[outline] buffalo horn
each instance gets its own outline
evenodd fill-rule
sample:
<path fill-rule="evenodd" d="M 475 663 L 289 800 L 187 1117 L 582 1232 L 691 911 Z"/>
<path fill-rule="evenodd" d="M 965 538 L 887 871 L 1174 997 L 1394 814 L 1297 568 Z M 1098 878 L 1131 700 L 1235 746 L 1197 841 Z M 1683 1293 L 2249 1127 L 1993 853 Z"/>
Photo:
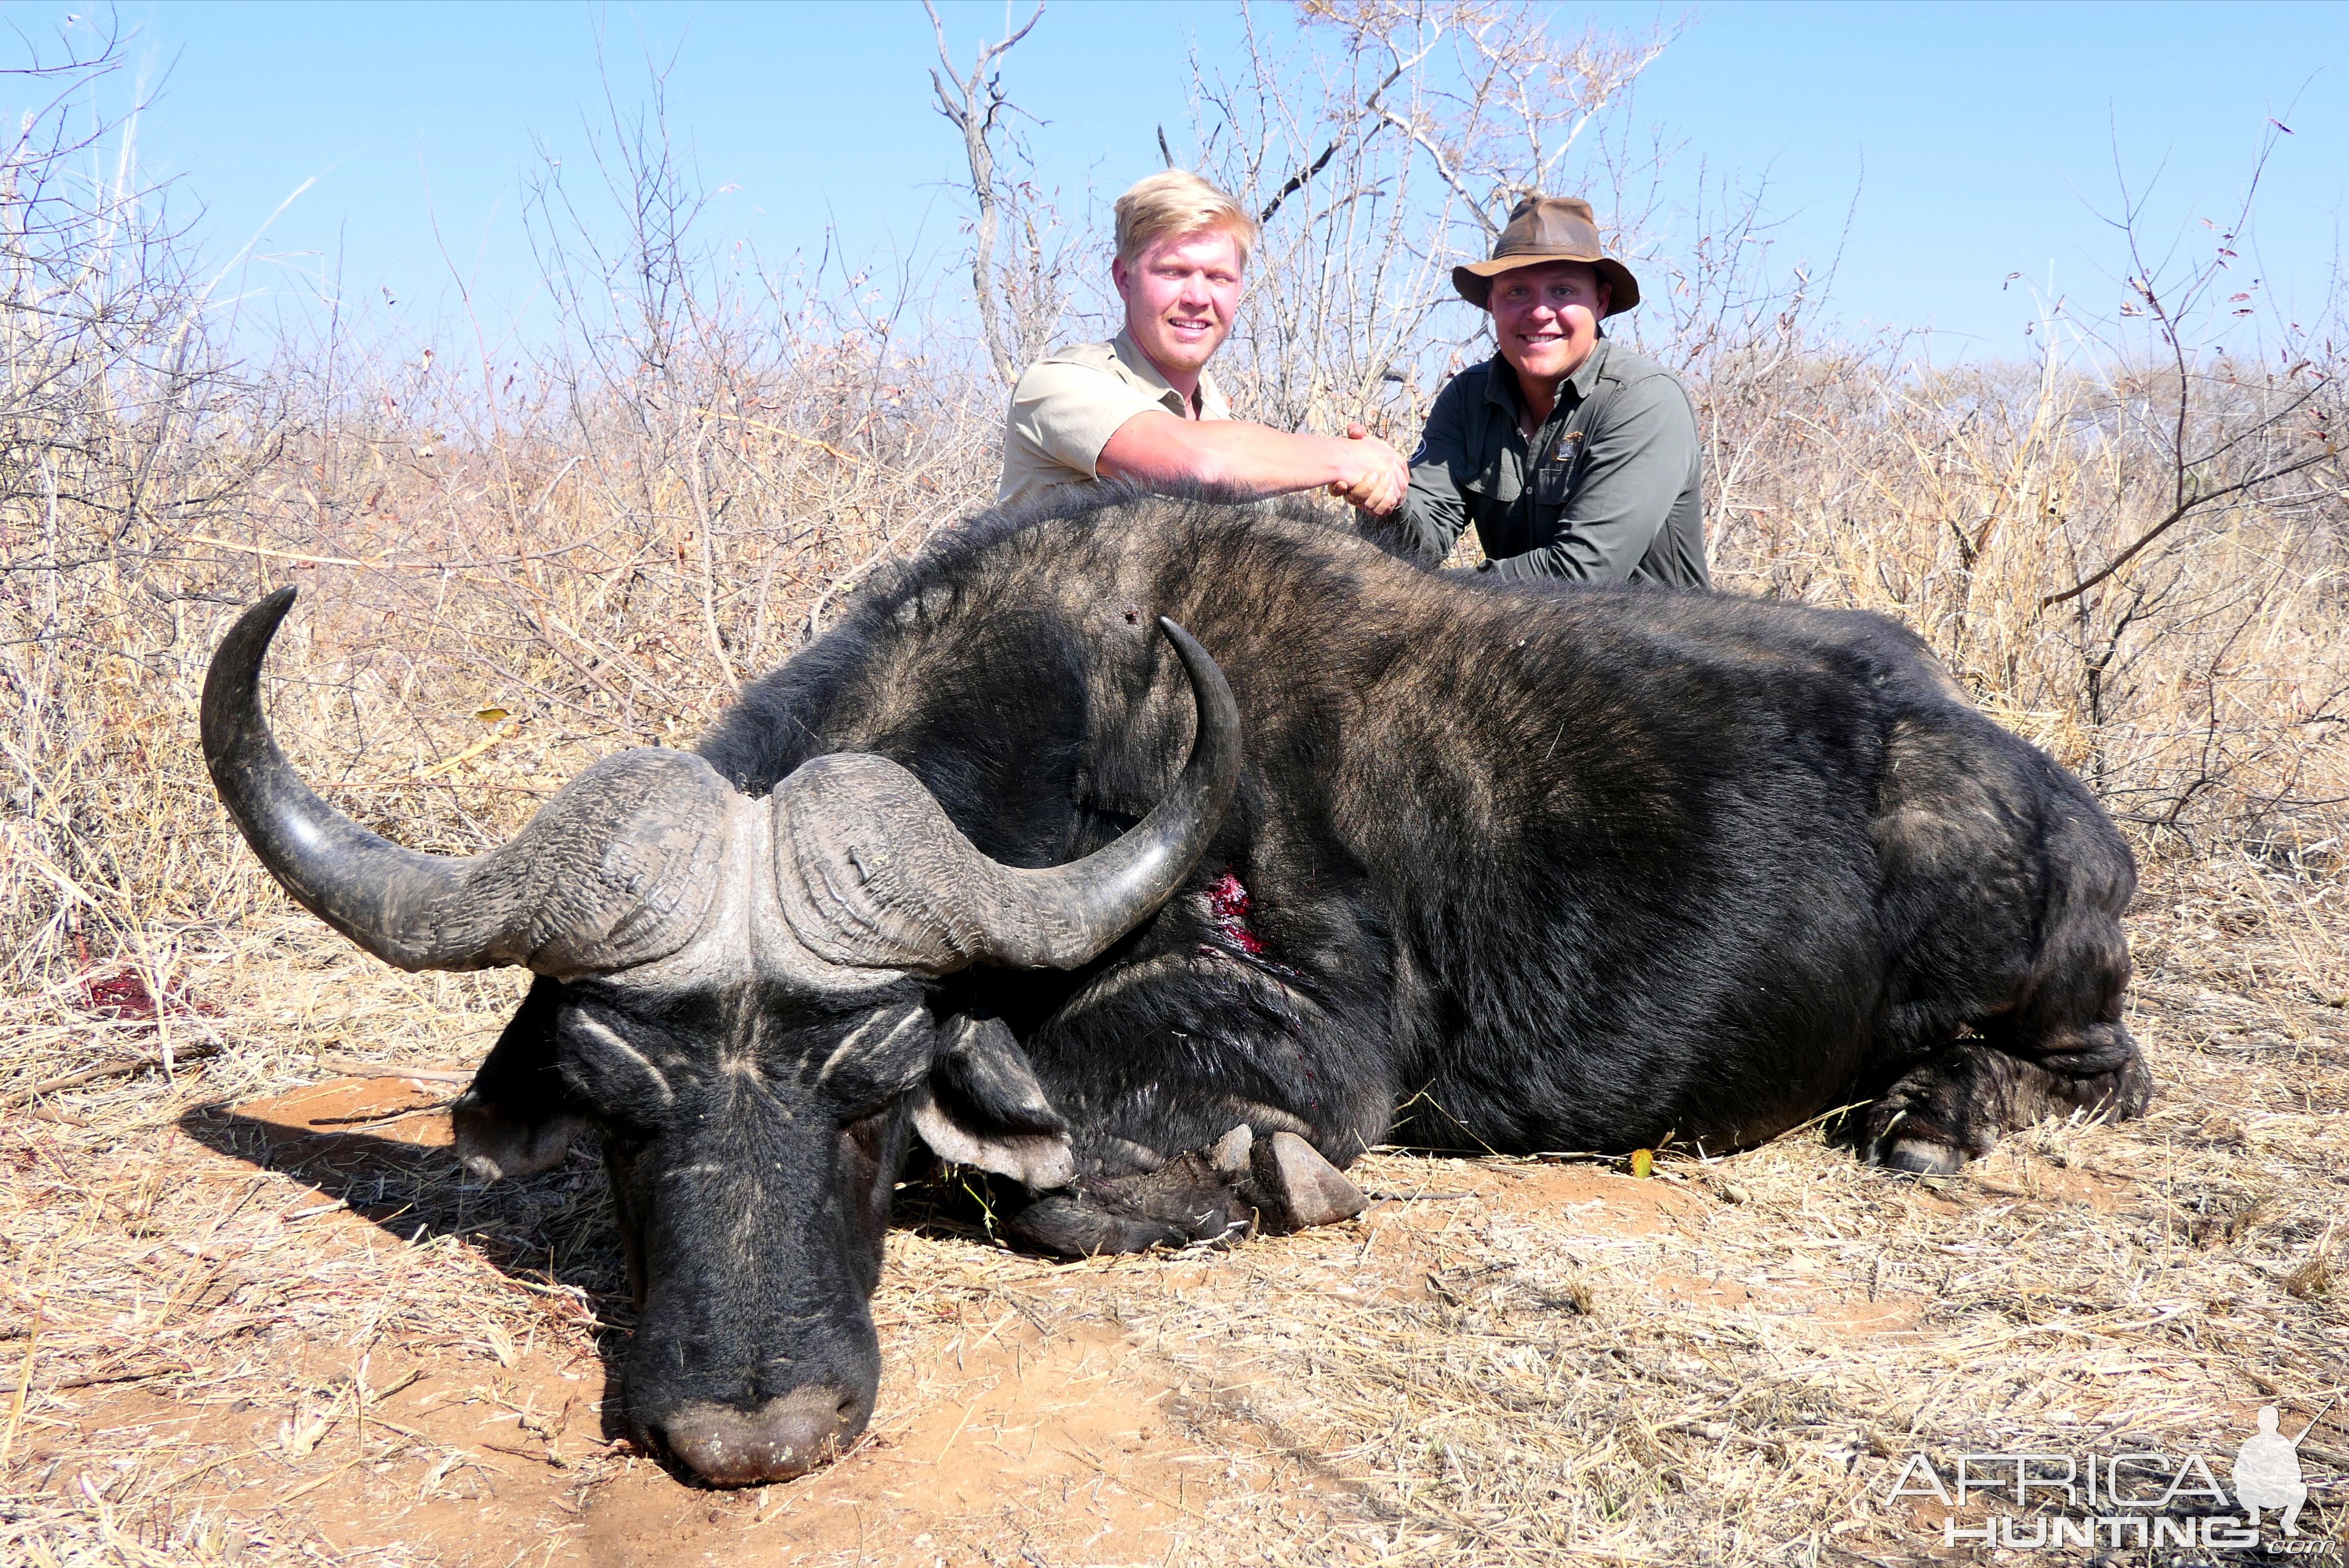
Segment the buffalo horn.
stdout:
<path fill-rule="evenodd" d="M 1139 824 L 1097 852 L 1059 868 L 1026 869 L 1002 865 L 973 847 L 915 776 L 887 758 L 867 754 L 834 754 L 810 760 L 778 788 L 777 872 L 784 913 L 803 943 L 835 963 L 943 974 L 982 960 L 1014 966 L 1071 968 L 1089 961 L 1150 915 L 1172 895 L 1206 849 L 1236 792 L 1240 759 L 1237 709 L 1223 674 L 1204 649 L 1173 620 L 1159 620 L 1187 672 L 1196 717 L 1190 754 L 1172 789 Z"/>
<path fill-rule="evenodd" d="M 300 779 L 277 746 L 262 708 L 258 679 L 264 654 L 296 594 L 288 586 L 246 610 L 214 652 L 201 707 L 201 739 L 216 790 L 257 857 L 297 902 L 365 950 L 405 970 L 470 969 L 513 964 L 556 975 L 614 968 L 666 955 L 691 937 L 712 893 L 730 789 L 700 758 L 656 748 L 631 749 L 599 760 L 553 799 L 512 841 L 473 858 L 442 858 L 388 842 L 327 805 Z"/>

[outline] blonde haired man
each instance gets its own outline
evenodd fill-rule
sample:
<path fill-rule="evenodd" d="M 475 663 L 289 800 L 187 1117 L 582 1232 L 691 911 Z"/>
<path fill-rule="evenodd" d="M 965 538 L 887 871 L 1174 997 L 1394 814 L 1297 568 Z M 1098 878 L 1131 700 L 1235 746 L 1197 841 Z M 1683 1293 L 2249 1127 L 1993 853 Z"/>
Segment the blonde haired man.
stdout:
<path fill-rule="evenodd" d="M 1171 169 L 1140 181 L 1115 203 L 1116 247 L 1111 275 L 1124 305 L 1124 328 L 1114 339 L 1057 350 L 1026 369 L 1013 390 L 1004 437 L 999 504 L 1028 502 L 1062 485 L 1120 478 L 1154 489 L 1200 489 L 1259 497 L 1319 487 L 1376 514 L 1399 507 L 1410 475 L 1400 453 L 1354 427 L 1347 438 L 1293 434 L 1236 419 L 1206 367 L 1231 329 L 1246 263 L 1257 237 L 1257 222 L 1230 197 L 1194 173 Z"/>

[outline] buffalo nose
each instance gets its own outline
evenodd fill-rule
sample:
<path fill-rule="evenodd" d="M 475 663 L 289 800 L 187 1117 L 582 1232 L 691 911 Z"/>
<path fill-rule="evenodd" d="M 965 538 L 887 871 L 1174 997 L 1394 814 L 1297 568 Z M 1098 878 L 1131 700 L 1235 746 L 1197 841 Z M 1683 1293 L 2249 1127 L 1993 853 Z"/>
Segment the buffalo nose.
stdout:
<path fill-rule="evenodd" d="M 673 1456 L 703 1480 L 716 1486 L 756 1485 L 795 1479 L 837 1455 L 862 1432 L 871 1412 L 870 1399 L 841 1387 L 819 1385 L 799 1387 L 748 1412 L 723 1404 L 695 1402 L 680 1407 L 660 1424 L 660 1438 Z"/>

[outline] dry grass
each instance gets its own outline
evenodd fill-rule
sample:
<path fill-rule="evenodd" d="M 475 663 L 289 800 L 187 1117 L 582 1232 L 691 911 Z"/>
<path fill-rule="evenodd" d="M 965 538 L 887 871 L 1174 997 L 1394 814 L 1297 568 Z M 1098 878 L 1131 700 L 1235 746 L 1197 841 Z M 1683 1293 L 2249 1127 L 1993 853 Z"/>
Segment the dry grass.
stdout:
<path fill-rule="evenodd" d="M 2145 421 L 2176 415 L 2176 381 L 2064 364 L 1943 370 L 1836 348 L 1748 378 L 1733 356 L 1704 399 L 1719 508 L 1717 573 L 1727 586 L 1894 614 L 1924 634 L 1990 712 L 2079 771 L 2148 852 L 2197 854 L 2246 843 L 2284 861 L 2302 853 L 2339 867 L 2349 799 L 2349 472 L 2333 458 L 2320 477 L 2271 484 L 2246 504 L 2212 504 L 2160 536 L 2161 542 L 2102 588 L 2059 604 L 2047 603 L 2150 531 L 2177 499 L 2176 436 Z M 2279 438 L 2312 444 L 2308 417 L 2272 414 L 2285 385 L 2220 362 L 2199 375 L 2187 449 L 2235 451 L 2233 464 L 2188 465 L 2189 495 L 2272 463 L 2243 449 Z"/>
<path fill-rule="evenodd" d="M 2132 1017 L 2163 1090 L 2141 1123 L 2040 1128 L 1949 1183 L 1905 1182 L 1802 1136 L 1721 1161 L 1665 1159 L 1644 1182 L 1594 1164 L 1371 1157 L 1364 1184 L 1390 1197 L 1361 1222 L 1232 1250 L 1061 1266 L 1008 1253 L 944 1220 L 896 1233 L 877 1310 L 889 1363 L 874 1438 L 832 1471 L 784 1489 L 714 1498 L 612 1448 L 595 1403 L 627 1313 L 593 1162 L 496 1190 L 460 1182 L 443 1151 L 392 1141 L 437 1130 L 436 1114 L 352 1124 L 357 1139 L 268 1140 L 263 1119 L 209 1109 L 339 1077 L 346 1058 L 462 1063 L 487 1048 L 511 978 L 383 975 L 297 918 L 268 920 L 187 981 L 219 1014 L 179 1026 L 182 1052 L 210 1033 L 225 1047 L 200 1067 L 60 1091 L 0 1137 L 7 1383 L 28 1396 L 8 1429 L 0 1553 L 27 1563 L 678 1561 L 712 1550 L 750 1561 L 1311 1563 L 1774 1563 L 1919 1560 L 1933 1521 L 1883 1506 L 1898 1459 L 1971 1451 L 2232 1450 L 2258 1404 L 2281 1400 L 2296 1426 L 2349 1388 L 2349 1322 L 2333 1283 L 2349 1172 L 2342 895 L 2242 860 L 2165 866 L 2134 925 L 2142 965 Z M 2303 1450 L 2313 1478 L 2349 1475 L 2349 1426 L 2335 1408 Z M 396 1083 L 377 1118 L 446 1099 L 448 1083 Z M 2315 1493 L 2323 1529 L 2341 1501 L 2330 1481 Z"/>
<path fill-rule="evenodd" d="M 348 1065 L 476 1062 L 519 991 L 514 975 L 396 975 L 294 912 L 238 845 L 205 784 L 193 724 L 203 661 L 227 615 L 278 583 L 305 583 L 271 706 L 295 760 L 340 807 L 419 847 L 463 851 L 508 831 L 588 757 L 691 736 L 743 680 L 791 653 L 862 575 L 984 500 L 993 478 L 993 399 L 962 358 L 925 358 L 905 303 L 718 276 L 673 250 L 667 273 L 574 253 L 567 275 L 626 283 L 617 315 L 575 306 L 576 338 L 519 365 L 483 348 L 460 376 L 417 347 L 314 344 L 241 377 L 209 346 L 196 290 L 113 193 L 82 194 L 52 235 L 9 230 L 0 415 L 0 893 L 8 1003 L 0 1050 L 0 1561 L 57 1563 L 669 1562 L 702 1554 L 846 1563 L 1897 1563 L 1924 1551 L 1922 1526 L 1881 1502 L 1899 1456 L 2021 1446 L 2225 1448 L 2263 1400 L 2311 1417 L 2344 1387 L 2349 1012 L 2344 475 L 2252 490 L 2195 514 L 2103 590 L 2043 605 L 2162 514 L 2167 453 L 2143 418 L 2163 386 L 2088 367 L 1933 372 L 1886 356 L 1749 335 L 1699 364 L 1724 586 L 1896 613 L 1932 639 L 1987 707 L 2095 781 L 2148 856 L 2133 1006 L 2162 1095 L 2141 1123 L 2037 1129 L 1961 1178 L 1920 1186 L 1866 1170 L 1806 1137 L 1637 1181 L 1594 1165 L 1371 1159 L 1367 1182 L 1397 1196 L 1355 1224 L 1224 1252 L 1057 1266 L 1004 1253 L 943 1217 L 895 1233 L 878 1311 L 889 1365 L 875 1436 L 839 1467 L 792 1487 L 713 1498 L 613 1446 L 598 1404 L 626 1308 L 593 1164 L 483 1191 L 427 1143 L 443 1080 L 384 1080 L 386 1120 L 295 1130 L 222 1110 L 342 1078 Z M 2203 434 L 2254 428 L 2274 382 L 2240 375 Z M 2349 1474 L 2349 1429 L 2336 1408 L 2305 1449 L 2316 1474 Z"/>

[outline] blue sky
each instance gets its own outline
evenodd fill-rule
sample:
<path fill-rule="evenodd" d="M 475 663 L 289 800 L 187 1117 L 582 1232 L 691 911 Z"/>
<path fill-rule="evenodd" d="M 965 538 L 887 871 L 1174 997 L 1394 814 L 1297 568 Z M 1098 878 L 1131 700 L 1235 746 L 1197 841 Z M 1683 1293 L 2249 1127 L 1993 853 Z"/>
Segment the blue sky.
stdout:
<path fill-rule="evenodd" d="M 538 144 L 576 160 L 600 96 L 598 47 L 622 92 L 637 90 L 648 55 L 671 65 L 672 123 L 719 198 L 709 238 L 750 240 L 770 261 L 820 243 L 828 223 L 858 255 L 930 254 L 958 245 L 955 136 L 928 105 L 929 25 L 917 4 L 858 5 L 126 5 L 143 61 L 168 80 L 140 129 L 142 158 L 203 206 L 203 242 L 222 261 L 258 236 L 251 288 L 300 294 L 288 273 L 336 257 L 347 294 L 429 311 L 446 304 L 453 260 L 492 313 L 511 313 L 530 297 L 533 273 L 515 193 Z M 1630 4 L 1557 9 L 1558 22 L 1635 28 L 1686 18 L 1686 30 L 1640 82 L 1636 112 L 1682 143 L 1676 168 L 1768 178 L 1783 253 L 1842 254 L 1834 303 L 1846 325 L 1935 328 L 1940 353 L 2021 354 L 2035 306 L 2009 273 L 2109 309 L 2123 263 L 2096 211 L 2115 206 L 2114 150 L 2138 183 L 2153 181 L 2156 231 L 2230 212 L 2267 119 L 2298 98 L 2265 188 L 2251 267 L 2272 290 L 2313 304 L 2333 271 L 2349 181 L 2349 5 L 1710 5 L 1691 11 Z M 1058 1 L 1006 67 L 1014 94 L 1045 122 L 1031 133 L 1049 178 L 1070 194 L 1111 194 L 1157 164 L 1154 128 L 1187 124 L 1185 56 L 1225 57 L 1239 34 L 1230 5 Z M 957 54 L 1004 29 L 999 4 L 944 5 Z M 9 4 L 9 20 L 29 36 L 52 32 L 67 7 Z M 1278 8 L 1261 7 L 1259 26 L 1286 26 Z"/>

